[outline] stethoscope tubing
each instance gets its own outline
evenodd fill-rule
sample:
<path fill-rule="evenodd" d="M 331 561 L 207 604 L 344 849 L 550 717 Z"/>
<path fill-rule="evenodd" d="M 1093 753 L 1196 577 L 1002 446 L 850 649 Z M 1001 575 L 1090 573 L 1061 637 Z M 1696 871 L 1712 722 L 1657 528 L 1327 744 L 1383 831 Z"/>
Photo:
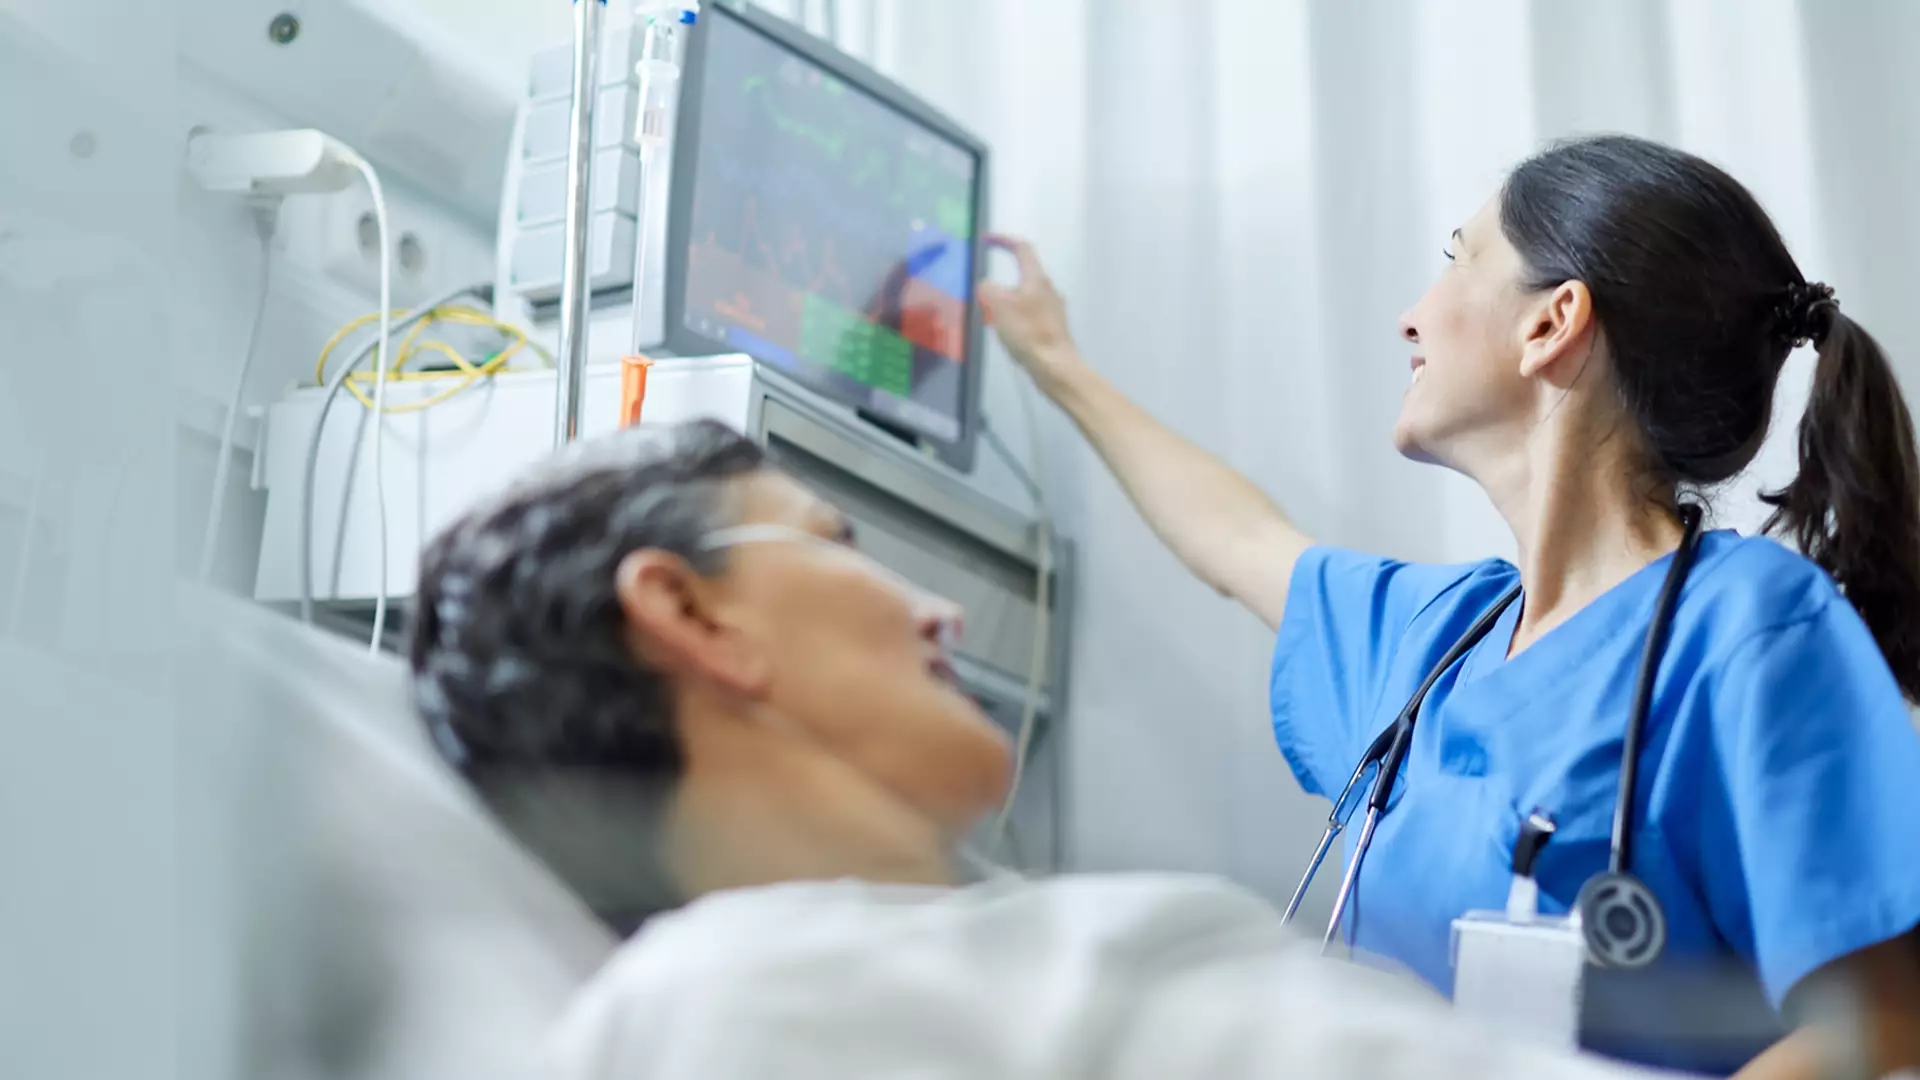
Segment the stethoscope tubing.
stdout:
<path fill-rule="evenodd" d="M 1500 616 L 1522 593 L 1517 584 L 1480 616 L 1431 669 L 1392 724 L 1371 742 L 1330 812 L 1328 826 L 1283 915 L 1283 926 L 1291 923 L 1318 872 L 1352 815 L 1351 797 L 1371 767 L 1375 771 L 1362 830 L 1345 871 L 1322 944 L 1323 953 L 1330 949 L 1345 916 L 1363 863 L 1411 745 L 1413 729 L 1423 702 L 1436 682 L 1489 633 Z M 1611 840 L 1609 870 L 1615 874 L 1628 874 L 1631 866 L 1631 819 L 1638 778 L 1638 756 L 1654 684 L 1678 597 L 1696 556 L 1703 513 L 1698 506 L 1686 505 L 1679 509 L 1685 533 L 1662 585 L 1636 677 L 1634 696 L 1623 743 L 1623 758 Z"/>

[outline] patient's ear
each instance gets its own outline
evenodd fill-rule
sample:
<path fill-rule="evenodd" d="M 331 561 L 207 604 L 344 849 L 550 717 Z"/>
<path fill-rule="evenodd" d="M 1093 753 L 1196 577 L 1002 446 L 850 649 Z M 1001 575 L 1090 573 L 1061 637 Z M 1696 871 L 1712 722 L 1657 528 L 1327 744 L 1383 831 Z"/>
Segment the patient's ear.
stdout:
<path fill-rule="evenodd" d="M 762 694 L 771 668 L 759 648 L 726 619 L 717 583 L 701 575 L 680 556 L 658 549 L 644 549 L 626 554 L 615 569 L 615 593 L 626 623 L 628 644 L 642 663 L 667 675 L 715 682 L 736 693 L 755 698 Z"/>

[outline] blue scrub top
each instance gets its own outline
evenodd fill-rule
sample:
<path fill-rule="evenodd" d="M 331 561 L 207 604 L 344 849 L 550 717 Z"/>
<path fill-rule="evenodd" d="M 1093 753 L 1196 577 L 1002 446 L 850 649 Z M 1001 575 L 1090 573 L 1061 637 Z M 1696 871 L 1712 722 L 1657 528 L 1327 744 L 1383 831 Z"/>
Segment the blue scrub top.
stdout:
<path fill-rule="evenodd" d="M 1709 532 L 1681 595 L 1648 718 L 1638 783 L 1633 871 L 1661 897 L 1671 934 L 1663 960 L 1647 973 L 1593 972 L 1582 1022 L 1587 1047 L 1631 1060 L 1713 1074 L 1732 1072 L 1785 1031 L 1776 1013 L 1786 995 L 1817 967 L 1920 925 L 1920 732 L 1868 629 L 1820 568 L 1768 539 Z M 1644 638 L 1670 559 L 1661 559 L 1615 587 L 1512 659 L 1505 657 L 1522 605 L 1512 605 L 1487 637 L 1436 683 L 1426 701 L 1400 782 L 1364 865 L 1347 931 L 1360 953 L 1406 966 L 1444 993 L 1451 991 L 1450 924 L 1466 910 L 1505 908 L 1511 849 L 1527 810 L 1545 808 L 1559 828 L 1537 865 L 1544 911 L 1563 912 L 1607 861 L 1623 734 Z M 1275 735 L 1288 762 L 1307 791 L 1336 797 L 1370 741 L 1395 718 L 1434 663 L 1519 577 L 1505 561 L 1449 566 L 1408 564 L 1318 547 L 1298 562 L 1277 644 L 1270 690 Z"/>

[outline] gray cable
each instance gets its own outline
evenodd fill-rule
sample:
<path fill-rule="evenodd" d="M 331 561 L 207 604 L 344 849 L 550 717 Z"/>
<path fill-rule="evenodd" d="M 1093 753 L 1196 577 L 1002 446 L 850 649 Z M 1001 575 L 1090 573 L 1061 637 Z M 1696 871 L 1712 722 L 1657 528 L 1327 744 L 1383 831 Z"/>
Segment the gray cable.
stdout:
<path fill-rule="evenodd" d="M 300 599 L 300 619 L 310 625 L 313 621 L 313 605 L 312 538 L 315 478 L 321 442 L 328 415 L 351 374 L 373 354 L 380 340 L 377 336 L 367 342 L 345 363 L 336 370 L 326 385 L 327 394 L 313 428 L 305 461 L 301 490 L 300 521 L 298 537 L 301 590 Z M 483 299 L 491 283 L 475 283 L 453 289 L 417 307 L 391 323 L 388 336 L 392 337 L 406 331 L 437 308 L 468 294 Z"/>
<path fill-rule="evenodd" d="M 1003 441 L 996 430 L 990 426 L 986 415 L 982 413 L 979 418 L 980 434 L 990 447 L 1009 467 L 1017 481 L 1021 483 L 1036 507 L 1043 503 L 1042 493 L 1038 483 L 1031 473 Z"/>
<path fill-rule="evenodd" d="M 996 858 L 1011 839 L 1010 825 L 1027 764 L 1038 719 L 1038 699 L 1047 678 L 1051 649 L 1054 522 L 1045 493 L 1037 478 L 1011 452 L 992 429 L 983 411 L 979 417 L 981 432 L 995 452 L 1005 460 L 1032 498 L 1036 520 L 1036 578 L 1033 647 L 1025 684 L 1025 699 L 1016 739 L 1014 772 L 1007 795 L 992 827 L 985 854 Z M 1030 450 L 1037 462 L 1042 450 L 1038 419 L 1031 402 L 1032 388 L 1022 388 L 1019 398 L 1029 435 Z M 1056 701 L 1065 688 L 1054 686 Z"/>

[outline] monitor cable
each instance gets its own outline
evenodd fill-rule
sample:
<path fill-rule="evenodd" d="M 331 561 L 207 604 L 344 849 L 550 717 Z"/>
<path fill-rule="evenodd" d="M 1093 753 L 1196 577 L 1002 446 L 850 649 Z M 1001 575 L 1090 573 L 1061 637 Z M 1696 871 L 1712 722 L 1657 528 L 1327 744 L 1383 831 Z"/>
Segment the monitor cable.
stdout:
<path fill-rule="evenodd" d="M 1038 724 L 1041 693 L 1046 687 L 1048 662 L 1051 654 L 1052 592 L 1054 569 L 1054 523 L 1044 488 L 1038 477 L 1044 475 L 1040 425 L 1031 401 L 1032 388 L 1021 386 L 1019 398 L 1027 429 L 1033 469 L 1026 468 L 989 424 L 983 412 L 980 419 L 981 435 L 1027 490 L 1034 506 L 1036 551 L 1035 560 L 1034 616 L 1031 651 L 1014 751 L 1014 772 L 1006 797 L 994 821 L 986 849 L 989 857 L 998 857 L 1006 842 Z M 1057 696 L 1062 688 L 1055 685 L 1051 690 Z"/>
<path fill-rule="evenodd" d="M 475 283 L 453 289 L 394 319 L 391 312 L 381 319 L 381 336 L 368 341 L 345 363 L 339 366 L 325 382 L 326 394 L 310 435 L 304 466 L 300 497 L 300 522 L 297 534 L 300 587 L 300 618 L 311 624 L 314 618 L 313 531 L 315 482 L 322 438 L 330 411 L 356 371 L 378 347 L 383 350 L 394 334 L 407 331 L 445 305 L 464 296 L 483 297 L 490 289 L 489 283 Z M 376 386 L 376 407 L 384 406 Z"/>

